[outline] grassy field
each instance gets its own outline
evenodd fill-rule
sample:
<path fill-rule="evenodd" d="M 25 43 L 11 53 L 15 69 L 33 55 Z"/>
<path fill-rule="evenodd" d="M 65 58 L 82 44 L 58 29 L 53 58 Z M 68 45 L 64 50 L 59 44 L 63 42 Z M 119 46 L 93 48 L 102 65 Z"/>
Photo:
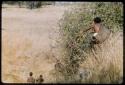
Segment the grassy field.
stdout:
<path fill-rule="evenodd" d="M 52 78 L 51 72 L 54 68 L 55 61 L 53 57 L 51 56 L 53 55 L 57 57 L 60 55 L 60 51 L 57 46 L 58 46 L 56 41 L 57 41 L 59 37 L 59 32 L 58 34 L 59 29 L 58 25 L 58 21 L 62 16 L 65 10 L 69 8 L 68 7 L 60 6 L 46 6 L 42 8 L 32 10 L 24 8 L 12 7 L 9 6 L 8 8 L 2 8 L 2 82 L 14 82 L 18 83 L 22 82 L 26 82 L 27 76 L 28 78 L 28 74 L 31 70 L 34 74 L 35 79 L 37 77 L 42 73 L 45 80 L 45 84 L 47 82 L 53 82 L 54 80 L 54 78 Z"/>

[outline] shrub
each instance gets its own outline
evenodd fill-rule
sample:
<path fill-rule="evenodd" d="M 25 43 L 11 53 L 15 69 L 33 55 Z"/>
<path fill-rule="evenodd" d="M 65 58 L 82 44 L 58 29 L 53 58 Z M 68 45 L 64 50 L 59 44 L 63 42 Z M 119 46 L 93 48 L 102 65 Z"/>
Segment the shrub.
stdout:
<path fill-rule="evenodd" d="M 104 2 L 106 3 L 102 2 L 104 3 L 96 3 L 95 12 L 95 16 L 99 16 L 105 21 L 103 23 L 108 26 L 110 27 L 108 28 L 115 32 L 116 31 L 117 31 L 123 28 L 123 4 L 122 3 L 118 3 Z"/>
<path fill-rule="evenodd" d="M 28 2 L 27 0 L 26 4 L 28 7 L 28 8 L 32 9 L 36 8 L 40 8 L 42 6 L 41 1 L 32 1 Z"/>

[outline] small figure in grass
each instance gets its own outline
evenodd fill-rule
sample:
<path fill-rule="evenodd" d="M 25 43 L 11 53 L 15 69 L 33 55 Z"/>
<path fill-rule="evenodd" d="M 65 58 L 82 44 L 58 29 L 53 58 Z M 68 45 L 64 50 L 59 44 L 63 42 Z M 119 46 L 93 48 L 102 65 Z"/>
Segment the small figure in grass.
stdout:
<path fill-rule="evenodd" d="M 35 83 L 35 79 L 34 79 L 32 71 L 31 73 L 30 71 L 29 76 L 27 80 L 28 83 Z"/>

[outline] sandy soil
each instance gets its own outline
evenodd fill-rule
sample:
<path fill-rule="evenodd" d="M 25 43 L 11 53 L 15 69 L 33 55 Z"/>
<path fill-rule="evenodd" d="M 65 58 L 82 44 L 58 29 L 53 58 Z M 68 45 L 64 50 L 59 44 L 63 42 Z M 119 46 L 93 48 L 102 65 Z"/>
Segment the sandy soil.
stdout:
<path fill-rule="evenodd" d="M 60 54 L 60 52 L 57 45 L 56 40 L 59 40 L 59 29 L 58 24 L 59 20 L 62 16 L 65 10 L 69 8 L 68 7 L 60 6 L 47 6 L 49 7 L 45 7 L 38 9 L 31 10 L 23 8 L 3 8 L 2 11 L 2 81 L 5 82 L 13 82 L 18 83 L 26 82 L 27 76 L 28 78 L 28 74 L 31 70 L 34 74 L 35 79 L 37 77 L 42 73 L 45 80 L 45 83 L 52 82 L 54 82 L 54 78 L 52 77 L 51 72 L 53 71 L 55 62 L 54 59 L 53 57 L 52 59 L 52 53 L 51 48 L 54 48 L 54 54 L 57 58 Z"/>

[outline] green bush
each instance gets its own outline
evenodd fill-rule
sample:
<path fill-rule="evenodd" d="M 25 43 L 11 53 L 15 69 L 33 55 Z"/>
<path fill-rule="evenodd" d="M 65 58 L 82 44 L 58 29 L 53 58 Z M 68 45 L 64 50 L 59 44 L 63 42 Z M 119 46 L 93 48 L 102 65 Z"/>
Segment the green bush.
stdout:
<path fill-rule="evenodd" d="M 79 11 L 82 9 L 76 9 L 78 10 L 74 10 L 70 12 L 66 12 L 64 17 L 61 21 L 60 28 L 61 26 L 61 32 L 63 36 L 64 34 L 63 38 L 64 42 L 63 42 L 65 50 L 63 51 L 67 52 L 67 56 L 64 56 L 64 61 L 66 65 L 66 70 L 69 72 L 67 72 L 69 76 L 64 76 L 67 77 L 68 77 L 69 80 L 73 80 L 74 82 L 74 79 L 77 73 L 77 68 L 78 70 L 80 61 L 85 59 L 85 56 L 83 54 L 83 50 L 86 46 L 87 48 L 87 44 L 84 44 L 82 43 L 86 41 L 84 41 L 86 37 L 84 36 L 87 35 L 88 35 L 88 33 L 84 33 L 83 35 L 82 30 L 84 30 L 88 28 L 89 28 L 91 22 L 93 18 L 92 14 L 88 10 L 84 11 Z M 88 40 L 87 42 L 89 42 Z"/>
<path fill-rule="evenodd" d="M 103 20 L 105 21 L 103 23 L 109 27 L 109 29 L 110 29 L 115 32 L 116 31 L 121 30 L 119 29 L 123 29 L 123 4 L 121 3 L 110 3 L 112 2 L 108 3 L 110 2 L 107 2 L 103 3 L 96 3 L 95 12 L 95 16 L 100 16 L 102 19 Z"/>
<path fill-rule="evenodd" d="M 41 1 L 27 1 L 26 4 L 28 8 L 32 9 L 36 8 L 40 8 L 42 6 Z"/>

